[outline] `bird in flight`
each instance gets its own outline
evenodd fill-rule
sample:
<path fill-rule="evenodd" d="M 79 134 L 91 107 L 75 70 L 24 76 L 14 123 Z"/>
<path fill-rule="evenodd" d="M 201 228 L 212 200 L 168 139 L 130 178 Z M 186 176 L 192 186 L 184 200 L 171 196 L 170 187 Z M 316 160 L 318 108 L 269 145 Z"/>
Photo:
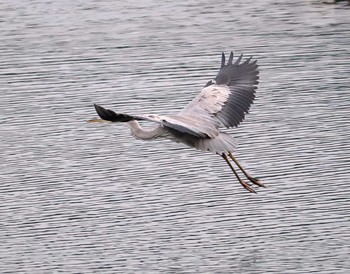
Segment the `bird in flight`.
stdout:
<path fill-rule="evenodd" d="M 222 52 L 221 67 L 218 73 L 214 79 L 209 81 L 195 98 L 177 114 L 165 116 L 152 114 L 148 115 L 132 115 L 121 113 L 117 113 L 113 111 L 94 104 L 97 113 L 101 119 L 94 119 L 89 122 L 122 122 L 127 123 L 131 130 L 132 134 L 136 139 L 151 140 L 158 138 L 166 138 L 176 142 L 180 142 L 202 151 L 208 151 L 221 156 L 228 165 L 241 185 L 247 190 L 253 193 L 257 193 L 252 186 L 266 187 L 258 179 L 251 176 L 245 171 L 233 154 L 235 147 L 235 141 L 232 136 L 219 130 L 225 128 L 237 127 L 244 119 L 255 97 L 255 93 L 257 89 L 259 74 L 257 60 L 252 61 L 252 56 L 241 63 L 244 54 L 240 55 L 233 63 L 234 54 L 231 52 L 227 62 L 224 54 Z M 143 129 L 138 121 L 150 121 L 158 124 L 154 129 L 148 130 Z M 231 159 L 241 171 L 248 181 L 242 179 L 232 164 Z"/>

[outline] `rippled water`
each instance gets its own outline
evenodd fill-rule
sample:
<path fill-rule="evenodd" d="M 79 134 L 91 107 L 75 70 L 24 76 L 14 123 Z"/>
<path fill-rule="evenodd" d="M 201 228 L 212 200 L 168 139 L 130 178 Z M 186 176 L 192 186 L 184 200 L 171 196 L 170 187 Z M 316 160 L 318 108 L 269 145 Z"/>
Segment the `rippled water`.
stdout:
<path fill-rule="evenodd" d="M 273 1 L 174 1 L 26 1 L 17 0 L 0 2 L 0 121 L 1 125 L 0 202 L 0 273 L 331 273 L 349 273 L 350 235 L 350 210 L 349 189 L 350 147 L 349 104 L 350 8 L 344 4 L 324 5 L 316 1 L 296 1 L 292 3 Z M 237 156 L 251 173 L 261 178 L 269 186 L 255 195 L 245 192 L 220 157 L 196 151 L 166 140 L 144 142 L 132 139 L 128 128 L 122 125 L 89 124 L 85 121 L 95 116 L 93 101 L 122 112 L 174 114 L 197 94 L 202 87 L 218 71 L 221 51 L 250 54 L 259 60 L 261 78 L 256 101 L 245 121 L 238 129 L 229 130 L 239 141 Z"/>

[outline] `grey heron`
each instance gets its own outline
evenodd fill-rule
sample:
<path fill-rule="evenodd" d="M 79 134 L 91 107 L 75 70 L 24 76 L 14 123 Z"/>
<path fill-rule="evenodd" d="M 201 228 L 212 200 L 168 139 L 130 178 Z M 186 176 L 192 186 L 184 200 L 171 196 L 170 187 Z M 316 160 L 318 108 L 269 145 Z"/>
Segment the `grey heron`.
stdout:
<path fill-rule="evenodd" d="M 227 133 L 220 131 L 220 128 L 225 128 L 237 127 L 243 120 L 255 98 L 255 94 L 259 80 L 259 73 L 257 60 L 252 61 L 252 57 L 248 58 L 242 63 L 243 53 L 233 62 L 234 54 L 231 52 L 227 62 L 225 62 L 225 54 L 222 52 L 221 65 L 220 70 L 214 79 L 207 82 L 207 83 L 201 91 L 190 103 L 177 114 L 165 116 L 161 115 L 132 115 L 121 113 L 117 113 L 113 111 L 94 104 L 97 113 L 101 119 L 90 120 L 97 122 L 107 121 L 112 122 L 124 122 L 128 124 L 134 137 L 138 139 L 147 140 L 152 140 L 158 138 L 167 138 L 173 141 L 182 143 L 202 151 L 208 151 L 220 155 L 229 166 L 240 184 L 247 190 L 253 193 L 257 193 L 252 186 L 252 184 L 262 187 L 266 187 L 260 180 L 249 175 L 240 164 L 233 154 L 235 147 L 235 140 Z M 138 121 L 150 121 L 158 124 L 153 130 L 146 130 L 142 128 Z M 242 179 L 231 163 L 230 159 L 235 163 L 249 182 Z"/>

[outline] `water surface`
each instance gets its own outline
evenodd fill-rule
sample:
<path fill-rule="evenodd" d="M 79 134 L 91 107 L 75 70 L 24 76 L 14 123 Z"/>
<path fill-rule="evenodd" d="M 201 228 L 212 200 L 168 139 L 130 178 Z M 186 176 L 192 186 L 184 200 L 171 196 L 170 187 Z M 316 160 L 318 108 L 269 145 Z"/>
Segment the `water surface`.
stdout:
<path fill-rule="evenodd" d="M 21 1 L 6 1 L 0 4 L 0 118 L 1 128 L 0 201 L 0 269 L 2 273 L 310 273 L 348 273 L 350 266 L 349 170 L 350 166 L 349 86 L 350 26 L 349 5 L 322 5 L 315 1 L 300 1 L 289 3 L 274 1 L 246 1 L 238 4 L 225 1 L 182 1 L 161 3 L 154 1 L 30 1 L 25 3 Z M 128 128 L 122 125 L 89 124 L 85 121 L 95 116 L 93 102 L 124 112 L 168 114 L 175 113 L 188 103 L 218 71 L 222 50 L 227 53 L 232 50 L 237 54 L 255 55 L 260 65 L 260 82 L 256 101 L 245 121 L 239 128 L 228 130 L 240 143 L 236 155 L 252 174 L 261 178 L 269 186 L 255 195 L 246 192 L 237 182 L 221 158 L 209 153 L 203 153 L 166 140 L 144 142 L 131 138 Z"/>

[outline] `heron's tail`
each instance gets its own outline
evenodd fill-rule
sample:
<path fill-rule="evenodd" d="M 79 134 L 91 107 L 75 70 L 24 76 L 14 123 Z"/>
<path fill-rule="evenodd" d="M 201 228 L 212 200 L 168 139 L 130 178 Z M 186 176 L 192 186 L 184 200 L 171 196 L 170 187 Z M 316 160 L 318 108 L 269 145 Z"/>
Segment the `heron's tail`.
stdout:
<path fill-rule="evenodd" d="M 205 151 L 209 151 L 213 153 L 221 155 L 223 153 L 234 152 L 237 145 L 237 143 L 234 138 L 230 135 L 226 133 L 220 132 L 220 134 L 214 138 L 198 138 L 193 146 L 199 150 Z"/>

